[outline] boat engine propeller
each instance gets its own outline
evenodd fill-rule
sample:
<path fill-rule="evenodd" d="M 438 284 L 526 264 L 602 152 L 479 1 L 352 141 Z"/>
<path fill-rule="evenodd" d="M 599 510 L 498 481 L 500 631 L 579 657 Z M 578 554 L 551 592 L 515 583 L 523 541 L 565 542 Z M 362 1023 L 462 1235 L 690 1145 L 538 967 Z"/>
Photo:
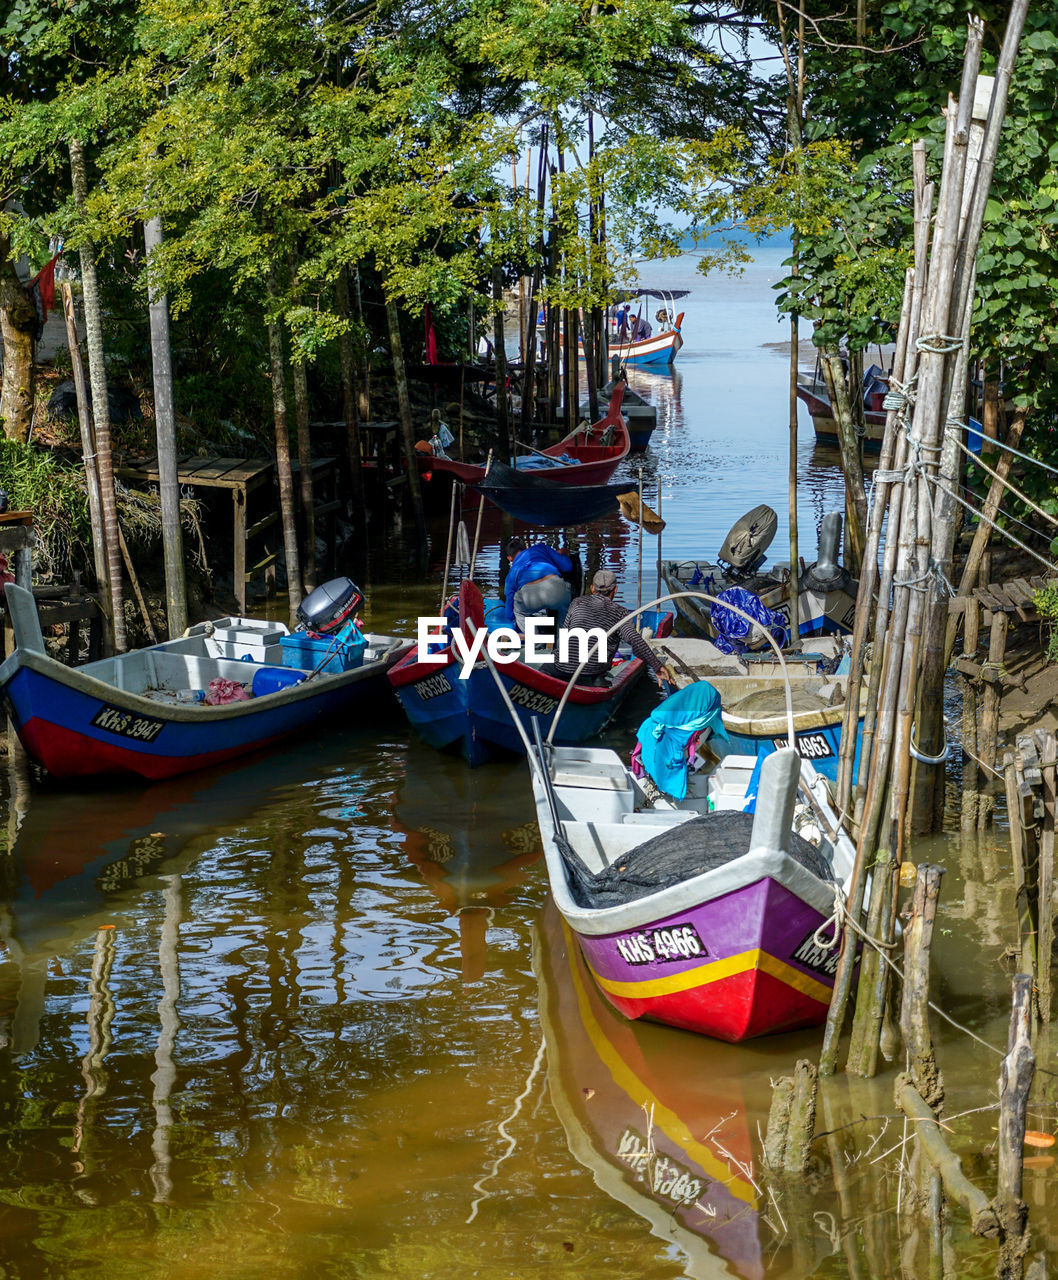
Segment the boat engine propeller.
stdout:
<path fill-rule="evenodd" d="M 762 503 L 739 518 L 728 533 L 717 556 L 718 562 L 725 567 L 728 577 L 736 580 L 752 577 L 760 568 L 778 527 L 778 517 L 775 510 Z"/>
<path fill-rule="evenodd" d="M 849 571 L 838 563 L 842 537 L 843 520 L 841 512 L 831 512 L 823 517 L 820 527 L 818 559 L 803 573 L 800 584 L 801 589 L 822 592 L 828 592 L 847 588 L 851 578 Z"/>
<path fill-rule="evenodd" d="M 363 602 L 363 595 L 358 586 L 347 576 L 326 582 L 317 587 L 303 599 L 297 610 L 297 620 L 306 631 L 323 636 L 332 635 L 340 631 L 346 623 L 354 620 L 357 610 Z"/>

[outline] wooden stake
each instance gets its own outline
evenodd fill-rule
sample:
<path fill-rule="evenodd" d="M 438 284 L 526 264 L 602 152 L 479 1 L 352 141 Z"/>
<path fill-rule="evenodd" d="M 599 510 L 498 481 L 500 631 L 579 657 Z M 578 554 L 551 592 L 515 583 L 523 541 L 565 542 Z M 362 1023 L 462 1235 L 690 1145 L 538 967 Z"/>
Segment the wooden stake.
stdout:
<path fill-rule="evenodd" d="M 935 1058 L 929 1025 L 929 971 L 932 934 L 941 879 L 945 868 L 932 865 L 921 865 L 918 870 L 911 916 L 904 937 L 904 986 L 900 1018 L 901 1028 L 908 1054 L 913 1082 L 924 1101 L 936 1111 L 943 1098 L 943 1085 Z"/>
<path fill-rule="evenodd" d="M 1017 974 L 1013 980 L 1013 1002 L 1007 1054 L 1003 1061 L 999 1080 L 1000 1102 L 998 1153 L 998 1181 L 995 1208 L 1002 1232 L 1002 1238 L 998 1275 L 1001 1280 L 1020 1280 L 1023 1260 L 1028 1248 L 1027 1207 L 1022 1198 L 1022 1181 L 1026 1107 L 1035 1071 L 1035 1058 L 1030 1039 L 1030 1009 L 1033 980 L 1030 974 Z"/>
<path fill-rule="evenodd" d="M 1054 733 L 1048 733 L 1043 736 L 1041 760 L 1045 812 L 1040 846 L 1039 869 L 1037 976 L 1038 1000 L 1040 1019 L 1045 1024 L 1050 1021 L 1052 992 L 1051 965 L 1054 940 L 1053 922 L 1055 819 L 1056 743 Z"/>
<path fill-rule="evenodd" d="M 994 769 L 996 765 L 1001 686 L 998 682 L 987 681 L 984 688 L 982 718 L 978 741 L 980 758 L 986 766 Z M 988 661 L 992 670 L 999 671 L 1003 660 L 1009 623 L 1006 613 L 994 613 L 992 619 L 989 641 Z M 990 821 L 994 806 L 994 787 L 990 781 L 983 790 L 979 801 L 978 818 L 978 828 L 982 829 Z"/>

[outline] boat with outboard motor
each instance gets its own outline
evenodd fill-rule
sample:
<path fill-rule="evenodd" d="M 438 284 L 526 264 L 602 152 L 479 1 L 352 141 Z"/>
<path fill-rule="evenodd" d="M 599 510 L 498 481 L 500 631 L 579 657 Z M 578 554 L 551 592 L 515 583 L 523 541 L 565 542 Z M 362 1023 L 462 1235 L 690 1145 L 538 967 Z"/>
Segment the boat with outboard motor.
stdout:
<path fill-rule="evenodd" d="M 732 645 L 740 650 L 765 648 L 765 627 L 789 629 L 791 613 L 788 567 L 764 568 L 765 554 L 777 530 L 778 518 L 773 509 L 763 503 L 740 518 L 726 536 L 715 563 L 699 560 L 663 561 L 661 577 L 670 593 L 699 590 L 717 595 L 735 588 L 755 596 L 763 607 L 758 625 L 748 628 L 724 610 L 725 600 L 712 605 L 693 597 L 676 601 L 681 616 L 697 633 L 713 640 L 729 638 Z M 801 571 L 798 586 L 798 616 L 800 637 L 852 632 L 858 584 L 838 562 L 842 533 L 842 514 L 835 512 L 824 516 L 820 526 L 818 559 Z M 735 596 L 735 602 L 744 605 L 744 597 Z"/>
<path fill-rule="evenodd" d="M 799 371 L 797 375 L 796 396 L 806 407 L 811 417 L 817 440 L 829 444 L 838 444 L 838 428 L 829 389 L 818 365 L 814 372 Z M 889 375 L 879 365 L 871 365 L 864 371 L 862 389 L 863 419 L 863 444 L 865 449 L 877 452 L 881 448 L 887 415 L 883 402 L 889 389 Z"/>
<path fill-rule="evenodd" d="M 476 584 L 466 579 L 446 612 L 447 634 L 432 662 L 421 662 L 419 653 L 410 653 L 392 667 L 388 678 L 414 729 L 433 747 L 458 750 L 472 767 L 524 749 L 519 727 L 526 728 L 534 716 L 549 727 L 570 682 L 549 672 L 550 660 L 539 665 L 518 659 L 502 666 L 496 683 L 483 662 L 479 662 L 461 679 L 461 660 L 455 650 L 455 636 L 458 632 L 468 653 L 478 630 L 507 626 L 500 601 L 486 602 Z M 585 742 L 598 735 L 615 714 L 644 670 L 642 659 L 620 656 L 603 682 L 573 684 L 562 724 L 563 742 Z M 654 634 L 668 635 L 672 625 L 672 614 L 644 610 L 640 626 Z M 510 706 L 520 723 L 513 723 Z"/>
<path fill-rule="evenodd" d="M 307 731 L 330 718 L 360 710 L 388 697 L 387 670 L 413 647 L 412 641 L 394 636 L 361 633 L 354 618 L 361 592 L 349 579 L 337 579 L 313 590 L 297 610 L 304 630 L 291 633 L 283 624 L 239 617 L 198 624 L 176 639 L 71 668 L 47 655 L 33 594 L 13 584 L 6 584 L 6 602 L 16 641 L 15 651 L 0 666 L 0 689 L 17 733 L 29 756 L 57 779 L 124 773 L 157 780 L 215 764 Z"/>

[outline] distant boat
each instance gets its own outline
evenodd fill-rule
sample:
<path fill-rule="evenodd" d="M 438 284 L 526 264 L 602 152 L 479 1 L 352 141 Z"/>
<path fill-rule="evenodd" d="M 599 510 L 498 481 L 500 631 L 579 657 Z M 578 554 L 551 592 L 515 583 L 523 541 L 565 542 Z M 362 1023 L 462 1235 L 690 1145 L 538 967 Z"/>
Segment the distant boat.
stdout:
<path fill-rule="evenodd" d="M 826 382 L 818 370 L 812 374 L 802 371 L 797 374 L 796 396 L 808 407 L 818 441 L 830 444 L 838 444 L 837 423 Z M 883 407 L 884 398 L 889 389 L 888 376 L 880 366 L 872 365 L 864 373 L 862 392 L 865 424 L 864 447 L 873 450 L 880 450 L 884 433 L 887 412 Z"/>
<path fill-rule="evenodd" d="M 458 750 L 473 767 L 501 756 L 524 751 L 523 739 L 488 668 L 480 662 L 464 680 L 460 678 L 460 661 L 449 642 L 442 650 L 442 663 L 420 663 L 417 652 L 410 653 L 390 669 L 389 680 L 413 727 L 426 742 L 438 749 Z M 604 684 L 575 684 L 563 712 L 561 741 L 582 742 L 595 738 L 610 721 L 644 670 L 643 661 L 633 657 L 617 662 Z M 569 681 L 549 673 L 546 667 L 518 661 L 498 667 L 502 684 L 525 729 L 535 716 L 549 728 Z M 469 580 L 461 584 L 455 606 L 450 610 L 451 630 L 461 632 L 468 645 L 476 631 L 486 624 L 486 604 L 477 586 Z M 668 634 L 672 624 L 672 614 L 648 615 L 658 634 Z"/>
<path fill-rule="evenodd" d="M 368 634 L 354 664 L 342 670 L 337 640 L 319 642 L 324 660 L 318 667 L 305 633 L 290 634 L 282 624 L 229 618 L 225 640 L 217 640 L 212 624 L 197 624 L 182 638 L 71 668 L 47 655 L 32 593 L 9 582 L 4 590 L 17 648 L 0 666 L 0 686 L 16 731 L 29 756 L 58 779 L 130 774 L 153 781 L 208 767 L 312 729 L 329 718 L 354 715 L 386 696 L 386 670 L 413 646 L 410 639 Z M 215 679 L 247 690 L 240 700 L 210 706 L 202 699 Z M 284 665 L 283 639 L 292 642 L 288 665 Z"/>
<path fill-rule="evenodd" d="M 831 807 L 826 785 L 811 764 L 786 747 L 765 758 L 757 772 L 744 757 L 728 757 L 706 782 L 707 792 L 694 803 L 677 804 L 662 796 L 653 802 L 616 752 L 580 747 L 545 748 L 533 742 L 530 751 L 532 785 L 552 895 L 604 997 L 627 1018 L 645 1018 L 731 1042 L 819 1024 L 827 1017 L 841 933 L 833 921 L 836 891 L 847 886 L 856 853 Z M 795 835 L 792 822 L 799 802 L 808 820 Z M 754 787 L 755 813 L 742 812 Z"/>
<path fill-rule="evenodd" d="M 606 416 L 586 428 L 579 427 L 557 443 L 544 450 L 526 453 L 515 460 L 515 467 L 521 471 L 546 474 L 549 480 L 571 485 L 590 485 L 607 483 L 630 450 L 629 434 L 620 409 L 627 383 L 621 380 L 614 386 Z M 426 479 L 434 475 L 448 475 L 467 485 L 479 484 L 486 476 L 486 463 L 469 463 L 425 453 L 416 455 L 419 469 Z"/>
<path fill-rule="evenodd" d="M 690 290 L 667 290 L 651 287 L 637 287 L 618 291 L 618 302 L 628 304 L 637 299 L 642 303 L 657 300 L 663 304 L 654 320 L 665 327 L 654 333 L 649 319 L 639 315 L 632 317 L 630 309 L 623 312 L 623 322 L 620 311 L 611 311 L 608 350 L 611 359 L 615 357 L 628 367 L 671 365 L 683 345 L 682 330 L 684 312 L 675 313 L 675 301 L 688 295 Z M 637 336 L 637 332 L 645 328 L 651 332 L 649 336 Z"/>

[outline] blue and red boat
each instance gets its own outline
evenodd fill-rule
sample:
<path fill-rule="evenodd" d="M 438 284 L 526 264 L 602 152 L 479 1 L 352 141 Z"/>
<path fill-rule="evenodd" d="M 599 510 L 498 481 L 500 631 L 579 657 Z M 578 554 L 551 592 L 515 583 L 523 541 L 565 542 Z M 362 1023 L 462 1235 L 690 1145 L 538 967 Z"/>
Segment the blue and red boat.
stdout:
<path fill-rule="evenodd" d="M 365 636 L 353 664 L 342 670 L 339 638 L 316 641 L 322 661 L 316 663 L 312 644 L 280 625 L 235 618 L 221 641 L 212 623 L 200 624 L 181 638 L 70 669 L 47 655 L 32 593 L 7 583 L 6 600 L 18 647 L 0 666 L 0 689 L 17 733 L 29 756 L 56 778 L 65 779 L 114 774 L 158 780 L 213 765 L 310 730 L 326 720 L 363 710 L 388 697 L 386 671 L 414 646 L 410 640 L 374 635 Z M 215 681 L 238 699 L 211 705 L 204 699 Z M 284 663 L 284 637 L 295 658 Z M 242 657 L 228 655 L 245 648 Z"/>
<path fill-rule="evenodd" d="M 391 668 L 388 678 L 413 727 L 426 742 L 439 749 L 457 749 L 473 767 L 509 753 L 524 754 L 523 740 L 494 678 L 482 660 L 462 679 L 460 675 L 462 663 L 453 646 L 452 637 L 459 630 L 468 648 L 478 628 L 504 624 L 496 603 L 488 610 L 478 587 L 469 580 L 462 583 L 457 600 L 449 612 L 449 640 L 434 662 L 420 662 L 418 652 L 410 653 Z M 561 741 L 571 743 L 590 741 L 606 727 L 644 670 L 644 662 L 634 657 L 616 663 L 604 684 L 574 684 L 563 711 Z M 534 716 L 547 732 L 567 686 L 567 680 L 548 673 L 548 669 L 518 660 L 498 667 L 500 683 L 527 732 Z M 644 611 L 642 625 L 652 626 L 655 634 L 666 635 L 671 631 L 672 614 L 656 615 Z"/>

